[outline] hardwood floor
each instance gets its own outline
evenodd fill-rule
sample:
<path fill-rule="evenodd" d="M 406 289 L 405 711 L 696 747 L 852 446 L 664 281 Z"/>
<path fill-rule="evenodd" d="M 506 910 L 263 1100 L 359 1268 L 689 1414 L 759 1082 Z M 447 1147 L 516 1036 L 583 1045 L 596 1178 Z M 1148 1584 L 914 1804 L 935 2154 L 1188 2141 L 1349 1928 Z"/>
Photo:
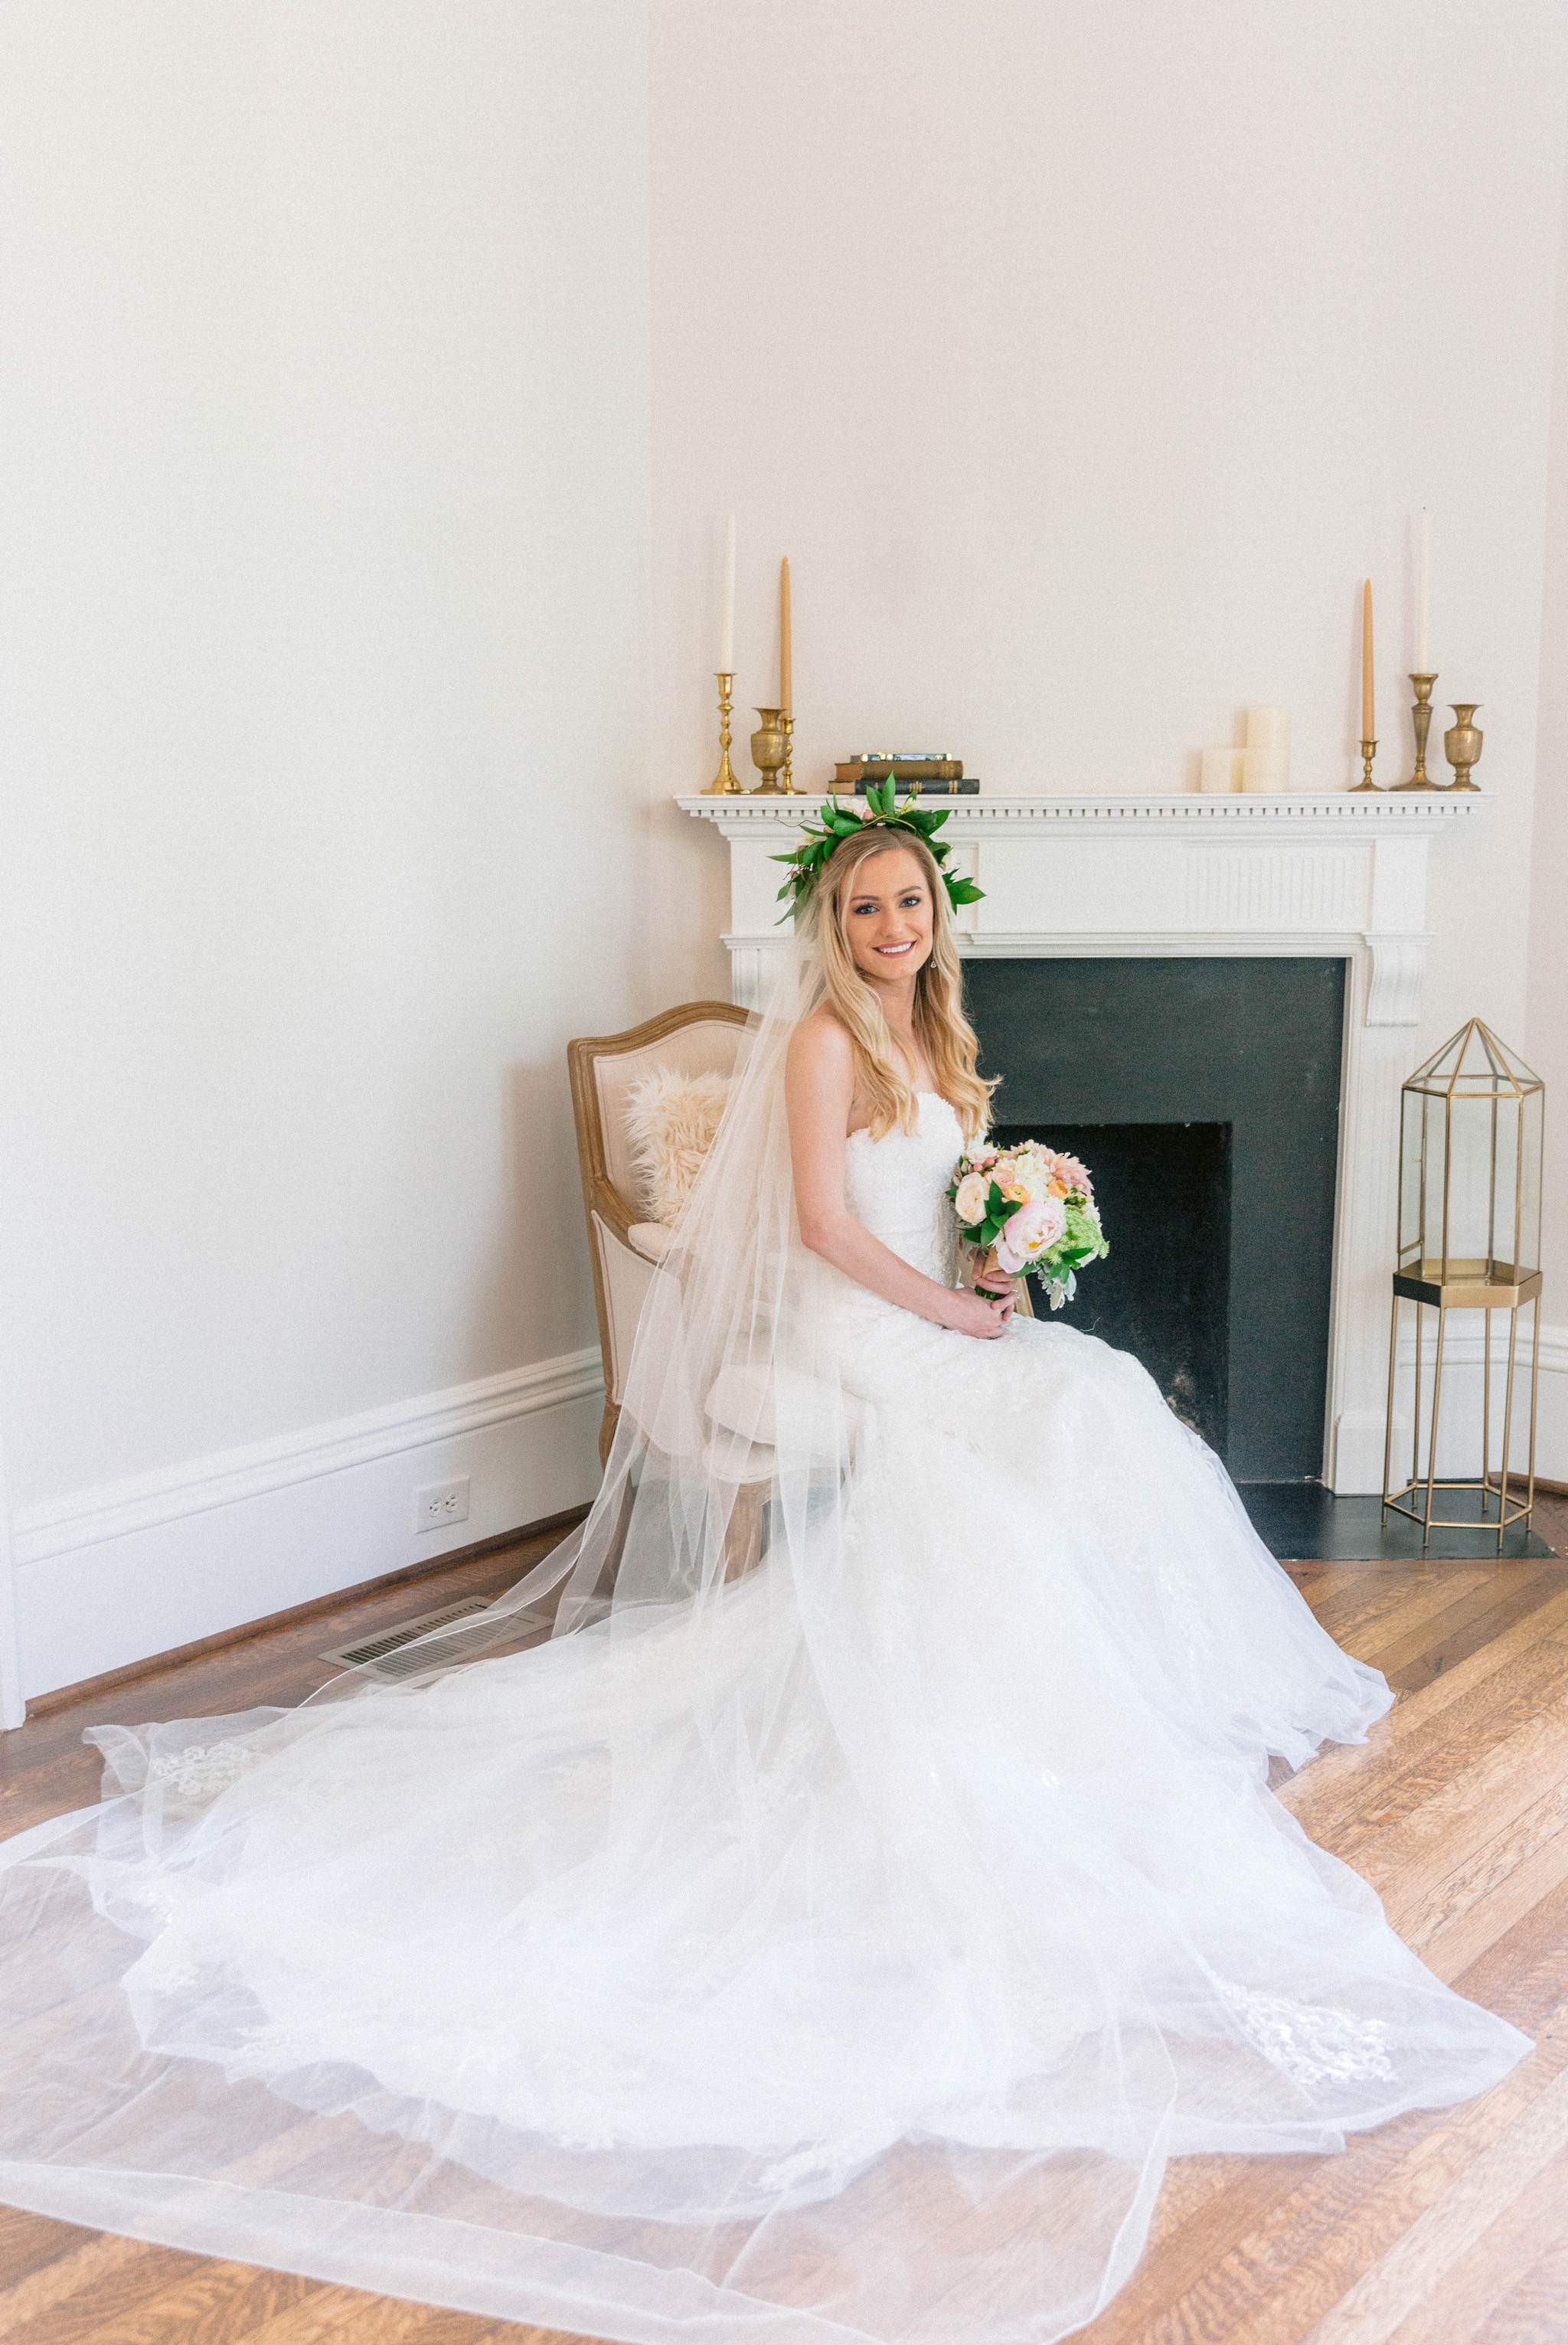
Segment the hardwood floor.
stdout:
<path fill-rule="evenodd" d="M 1563 2345 L 1568 2339 L 1568 1560 L 1290 1566 L 1316 1615 L 1349 1650 L 1384 1669 L 1400 1699 L 1364 1748 L 1332 1751 L 1278 1789 L 1306 1829 L 1372 1881 L 1401 1931 L 1437 1974 L 1535 2036 L 1537 2051 L 1488 2096 L 1461 2109 L 1414 2115 L 1352 2142 L 1342 2157 L 1179 2160 L 1171 2168 L 1148 2253 L 1122 2296 L 1084 2336 L 1087 2345 Z M 8 2345 L 577 2345 L 576 2340 L 146 2246 L 0 2208 L 0 2338 Z M 560 1532 L 395 1587 L 56 1708 L 0 1742 L 0 1832 L 95 1797 L 99 1761 L 78 1740 L 90 1722 L 212 1714 L 302 1697 L 322 1680 L 320 1650 L 463 1596 L 507 1587 Z M 1568 1498 L 1543 1500 L 1538 1528 L 1568 1559 Z"/>

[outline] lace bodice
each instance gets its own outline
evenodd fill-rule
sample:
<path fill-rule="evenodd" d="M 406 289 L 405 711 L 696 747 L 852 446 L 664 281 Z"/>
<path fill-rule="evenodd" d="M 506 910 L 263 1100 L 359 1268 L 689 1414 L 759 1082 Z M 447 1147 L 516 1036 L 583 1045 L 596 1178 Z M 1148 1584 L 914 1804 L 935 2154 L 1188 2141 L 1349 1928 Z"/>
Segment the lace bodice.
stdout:
<path fill-rule="evenodd" d="M 846 1200 L 852 1214 L 888 1247 L 921 1273 L 948 1284 L 956 1278 L 956 1227 L 946 1193 L 964 1142 L 957 1112 L 941 1094 L 921 1091 L 918 1096 L 919 1122 L 914 1133 L 895 1130 L 874 1141 L 866 1130 L 850 1135 L 846 1161 Z"/>

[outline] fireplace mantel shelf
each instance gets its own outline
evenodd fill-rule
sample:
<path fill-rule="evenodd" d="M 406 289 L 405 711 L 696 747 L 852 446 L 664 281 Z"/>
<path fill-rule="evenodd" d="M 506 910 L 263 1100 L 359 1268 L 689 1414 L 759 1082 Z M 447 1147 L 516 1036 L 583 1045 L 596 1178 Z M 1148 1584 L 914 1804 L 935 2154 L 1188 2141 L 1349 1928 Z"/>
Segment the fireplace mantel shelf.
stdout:
<path fill-rule="evenodd" d="M 1095 797 L 977 796 L 923 799 L 925 809 L 947 811 L 949 839 L 1050 835 L 1064 830 L 1122 837 L 1187 835 L 1274 843 L 1304 837 L 1359 839 L 1438 836 L 1492 804 L 1493 793 L 1441 791 L 1363 795 L 1356 792 L 1224 794 L 1177 793 Z M 688 816 L 713 823 L 724 836 L 739 840 L 780 829 L 792 830 L 814 816 L 827 791 L 819 789 L 794 797 L 679 795 L 675 801 Z"/>
<path fill-rule="evenodd" d="M 1369 1025 L 1415 1025 L 1425 964 L 1428 858 L 1434 842 L 1461 838 L 1494 799 L 1483 792 L 1340 793 L 972 797 L 926 800 L 950 816 L 942 836 L 952 850 L 953 867 L 977 880 L 984 897 L 960 914 L 961 950 L 981 956 L 1319 952 L 1360 956 L 1366 968 L 1359 1013 Z M 685 814 L 714 827 L 726 841 L 730 858 L 731 918 L 726 934 L 737 1000 L 758 1000 L 765 955 L 778 941 L 779 857 L 817 812 L 817 797 L 691 796 L 676 799 Z"/>

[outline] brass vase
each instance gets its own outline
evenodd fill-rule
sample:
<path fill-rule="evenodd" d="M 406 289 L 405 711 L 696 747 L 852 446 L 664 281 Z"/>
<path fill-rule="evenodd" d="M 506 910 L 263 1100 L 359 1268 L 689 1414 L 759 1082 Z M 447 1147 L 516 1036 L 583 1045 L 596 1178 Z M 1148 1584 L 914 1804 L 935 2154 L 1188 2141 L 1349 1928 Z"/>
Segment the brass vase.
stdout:
<path fill-rule="evenodd" d="M 784 795 L 777 777 L 786 759 L 788 744 L 779 722 L 781 712 L 779 708 L 758 707 L 757 713 L 763 722 L 750 736 L 750 753 L 752 763 L 764 777 L 751 795 Z"/>
<path fill-rule="evenodd" d="M 1478 704 L 1451 704 L 1457 722 L 1443 736 L 1445 756 L 1455 771 L 1455 779 L 1451 786 L 1455 790 L 1477 790 L 1479 787 L 1470 777 L 1471 771 L 1481 754 L 1483 733 L 1471 721 Z"/>

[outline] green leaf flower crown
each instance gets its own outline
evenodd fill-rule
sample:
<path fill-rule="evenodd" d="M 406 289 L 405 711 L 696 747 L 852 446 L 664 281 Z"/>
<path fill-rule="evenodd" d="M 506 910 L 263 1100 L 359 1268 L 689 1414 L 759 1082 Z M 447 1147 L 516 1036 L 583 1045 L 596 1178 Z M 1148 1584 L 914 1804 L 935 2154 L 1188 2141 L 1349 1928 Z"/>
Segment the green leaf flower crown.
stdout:
<path fill-rule="evenodd" d="M 896 784 L 891 775 L 882 784 L 871 784 L 866 791 L 866 814 L 862 817 L 830 799 L 820 807 L 820 829 L 807 824 L 801 842 L 789 852 L 769 858 L 791 867 L 777 898 L 791 898 L 779 920 L 798 914 L 811 893 L 821 872 L 839 847 L 866 827 L 904 828 L 924 843 L 936 863 L 952 909 L 982 899 L 983 893 L 972 879 L 946 868 L 952 845 L 934 835 L 948 819 L 948 809 L 917 810 L 913 793 L 901 807 L 896 801 Z"/>

